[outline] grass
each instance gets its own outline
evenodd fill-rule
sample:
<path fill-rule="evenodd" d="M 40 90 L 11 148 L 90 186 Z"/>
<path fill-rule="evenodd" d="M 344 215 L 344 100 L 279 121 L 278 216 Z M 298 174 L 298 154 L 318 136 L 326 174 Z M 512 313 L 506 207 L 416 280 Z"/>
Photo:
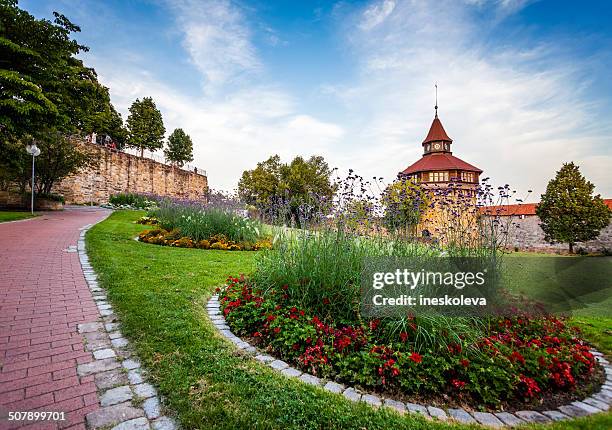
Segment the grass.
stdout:
<path fill-rule="evenodd" d="M 232 345 L 220 337 L 206 316 L 205 303 L 217 286 L 223 283 L 226 276 L 253 271 L 256 253 L 185 249 L 153 246 L 132 240 L 145 227 L 133 223 L 144 213 L 135 211 L 118 211 L 87 233 L 87 247 L 90 258 L 122 323 L 122 331 L 130 340 L 170 409 L 175 412 L 184 429 L 466 429 L 479 427 L 428 421 L 413 415 L 401 416 L 385 408 L 374 409 L 364 404 L 355 404 L 342 397 L 285 377 L 254 360 L 238 353 Z M 608 413 L 573 421 L 535 428 L 596 430 L 612 428 L 612 414 Z"/>
<path fill-rule="evenodd" d="M 0 211 L 0 223 L 5 222 L 26 219 L 31 218 L 39 215 L 35 214 L 33 216 L 30 212 L 14 211 Z"/>

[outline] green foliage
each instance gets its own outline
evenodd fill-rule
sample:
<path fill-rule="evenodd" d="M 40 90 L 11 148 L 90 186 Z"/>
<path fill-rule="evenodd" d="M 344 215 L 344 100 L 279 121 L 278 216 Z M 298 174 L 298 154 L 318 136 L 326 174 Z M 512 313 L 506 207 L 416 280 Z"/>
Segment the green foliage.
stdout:
<path fill-rule="evenodd" d="M 555 178 L 548 183 L 546 191 L 541 197 L 541 201 L 536 208 L 536 213 L 542 222 L 540 226 L 544 231 L 546 240 L 552 243 L 557 242 L 568 243 L 570 254 L 575 243 L 591 240 L 597 237 L 601 229 L 608 225 L 612 214 L 599 195 L 593 195 L 595 185 L 586 180 L 580 172 L 579 167 L 572 163 L 565 163 L 557 173 Z"/>
<path fill-rule="evenodd" d="M 181 235 L 186 236 L 196 241 L 208 240 L 216 235 L 222 235 L 234 242 L 256 242 L 263 234 L 261 222 L 239 216 L 229 210 L 205 207 L 197 204 L 189 205 L 182 205 L 166 201 L 161 203 L 159 207 L 150 211 L 149 215 L 156 218 L 161 226 L 169 231 L 175 229 L 181 232 Z"/>
<path fill-rule="evenodd" d="M 156 206 L 157 202 L 152 196 L 142 194 L 134 193 L 120 193 L 109 196 L 109 204 L 120 207 L 125 206 L 130 207 L 136 209 L 149 209 L 154 206 Z"/>
<path fill-rule="evenodd" d="M 181 167 L 187 162 L 193 161 L 193 143 L 189 135 L 188 135 L 180 128 L 174 130 L 169 137 L 167 146 L 164 150 L 165 159 Z"/>
<path fill-rule="evenodd" d="M 88 156 L 84 150 L 68 143 L 66 136 L 74 136 L 96 132 L 108 134 L 121 144 L 125 134 L 121 118 L 111 104 L 108 89 L 101 85 L 94 70 L 85 66 L 76 56 L 88 49 L 71 38 L 71 34 L 81 30 L 62 15 L 54 12 L 54 21 L 36 18 L 19 8 L 16 1 L 0 1 L 0 172 L 0 181 L 2 186 L 16 182 L 24 192 L 31 173 L 31 158 L 25 152 L 24 147 L 35 139 L 42 152 L 37 161 L 37 170 L 41 176 L 37 181 L 38 191 L 48 193 L 53 183 L 87 165 Z"/>
<path fill-rule="evenodd" d="M 390 256 L 413 257 L 428 254 L 432 251 L 420 245 L 403 241 L 391 241 L 382 237 L 363 237 L 350 234 L 341 229 L 325 229 L 315 233 L 308 231 L 300 231 L 278 238 L 274 251 L 263 254 L 257 262 L 257 270 L 253 276 L 254 282 L 260 287 L 266 289 L 287 285 L 289 294 L 293 297 L 298 297 L 301 305 L 316 312 L 319 316 L 326 317 L 333 316 L 342 321 L 354 321 L 360 318 L 360 287 L 364 262 L 367 257 Z"/>
<path fill-rule="evenodd" d="M 392 231 L 400 231 L 414 234 L 414 230 L 419 222 L 429 203 L 430 199 L 425 189 L 420 185 L 409 179 L 399 178 L 387 187 L 381 198 L 381 202 L 385 207 L 384 221 L 386 227 Z"/>
<path fill-rule="evenodd" d="M 41 137 L 37 143 L 41 151 L 40 155 L 36 158 L 36 187 L 39 193 L 50 194 L 54 184 L 66 177 L 76 173 L 80 170 L 89 166 L 94 166 L 97 160 L 95 160 L 93 154 L 86 146 L 78 144 L 75 140 L 67 138 L 62 134 L 58 132 L 50 132 Z"/>
<path fill-rule="evenodd" d="M 4 126 L 3 133 L 9 133 L 19 138 L 23 133 L 35 134 L 51 126 L 65 133 L 104 131 L 102 123 L 108 120 L 114 110 L 111 105 L 108 90 L 97 81 L 97 76 L 94 70 L 86 66 L 75 56 L 89 49 L 70 37 L 81 30 L 63 15 L 54 11 L 54 21 L 36 18 L 19 8 L 16 1 L 2 1 L 0 5 L 0 107 L 0 121 Z"/>
<path fill-rule="evenodd" d="M 502 402 L 530 404 L 545 392 L 568 392 L 595 389 L 593 374 L 595 360 L 588 347 L 576 337 L 577 332 L 555 317 L 530 314 L 518 311 L 511 317 L 491 318 L 487 327 L 477 327 L 478 336 L 460 336 L 444 341 L 453 330 L 454 318 L 445 318 L 449 329 L 439 331 L 435 337 L 438 341 L 419 348 L 417 335 L 427 320 L 415 317 L 405 329 L 391 337 L 387 335 L 384 322 L 355 320 L 352 324 L 337 320 L 334 310 L 326 321 L 310 309 L 301 307 L 292 300 L 293 291 L 286 286 L 267 291 L 243 277 L 230 279 L 221 296 L 223 312 L 233 332 L 254 338 L 260 345 L 307 371 L 352 385 L 374 388 L 392 394 L 399 390 L 404 394 L 430 395 L 441 399 L 461 395 L 462 400 L 479 406 L 498 405 Z M 333 301 L 327 305 L 334 308 Z"/>
<path fill-rule="evenodd" d="M 259 163 L 255 169 L 243 172 L 238 187 L 239 194 L 245 202 L 258 208 L 269 219 L 280 219 L 284 222 L 292 221 L 301 226 L 304 220 L 312 219 L 322 213 L 328 212 L 335 189 L 330 180 L 331 170 L 322 156 L 312 156 L 308 161 L 298 156 L 289 164 L 281 163 L 279 155 L 274 155 L 267 160 Z"/>
<path fill-rule="evenodd" d="M 129 109 L 130 113 L 127 120 L 128 138 L 127 142 L 129 146 L 137 148 L 141 150 L 141 157 L 145 149 L 155 151 L 163 147 L 163 141 L 165 129 L 161 112 L 157 108 L 151 97 L 144 97 L 141 102 L 138 98 L 132 104 Z"/>
<path fill-rule="evenodd" d="M 50 194 L 53 186 L 62 179 L 76 173 L 82 169 L 94 165 L 95 161 L 90 150 L 86 146 L 78 144 L 75 139 L 69 138 L 57 130 L 48 129 L 43 133 L 39 133 L 39 137 L 35 139 L 25 134 L 22 140 L 10 140 L 0 143 L 0 152 L 8 157 L 3 162 L 6 174 L 6 183 L 17 182 L 21 191 L 25 192 L 26 187 L 31 181 L 31 168 L 32 158 L 26 151 L 26 145 L 35 142 L 41 152 L 35 161 L 36 167 L 35 187 L 37 193 Z"/>

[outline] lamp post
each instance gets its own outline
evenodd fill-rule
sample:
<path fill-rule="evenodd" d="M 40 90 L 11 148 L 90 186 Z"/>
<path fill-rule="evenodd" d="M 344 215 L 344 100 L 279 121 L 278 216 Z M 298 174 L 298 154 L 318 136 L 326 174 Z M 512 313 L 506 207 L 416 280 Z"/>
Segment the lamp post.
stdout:
<path fill-rule="evenodd" d="M 35 159 L 41 152 L 34 142 L 33 144 L 26 146 L 26 151 L 32 155 L 32 169 L 31 192 L 31 213 L 34 214 L 34 206 L 35 172 Z"/>

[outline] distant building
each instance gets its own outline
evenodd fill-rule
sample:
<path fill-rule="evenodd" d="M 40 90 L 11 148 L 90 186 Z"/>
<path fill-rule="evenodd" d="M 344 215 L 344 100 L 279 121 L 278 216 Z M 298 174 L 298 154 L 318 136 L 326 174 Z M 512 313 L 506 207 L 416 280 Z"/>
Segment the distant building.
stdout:
<path fill-rule="evenodd" d="M 448 229 L 448 225 L 457 220 L 450 220 L 448 211 L 444 210 L 450 205 L 449 200 L 457 201 L 460 196 L 475 202 L 479 178 L 483 171 L 479 168 L 460 159 L 452 154 L 451 147 L 453 141 L 447 134 L 438 116 L 436 107 L 436 113 L 428 133 L 422 144 L 424 152 L 422 158 L 415 162 L 399 173 L 399 177 L 412 180 L 430 191 L 432 203 L 426 213 L 422 215 L 418 230 L 422 236 L 439 236 L 442 230 Z"/>
<path fill-rule="evenodd" d="M 536 214 L 537 203 L 527 203 L 525 204 L 518 204 L 482 207 L 480 210 L 482 214 L 497 217 L 501 220 L 500 224 L 509 226 L 506 246 L 510 249 L 525 251 L 554 252 L 567 252 L 568 245 L 560 243 L 552 244 L 545 241 L 543 231 L 540 227 L 541 220 Z M 574 249 L 590 252 L 612 252 L 612 222 L 599 232 L 598 237 L 590 241 L 576 244 Z M 612 210 L 612 199 L 604 199 L 605 204 Z"/>

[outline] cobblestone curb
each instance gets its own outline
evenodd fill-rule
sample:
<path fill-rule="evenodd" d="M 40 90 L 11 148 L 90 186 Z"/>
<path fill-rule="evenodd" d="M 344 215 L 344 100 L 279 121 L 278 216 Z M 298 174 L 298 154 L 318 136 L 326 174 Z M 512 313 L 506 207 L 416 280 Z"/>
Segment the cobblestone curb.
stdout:
<path fill-rule="evenodd" d="M 122 336 L 119 323 L 111 305 L 108 303 L 105 291 L 98 285 L 97 276 L 89 262 L 85 249 L 85 234 L 92 225 L 82 226 L 77 246 L 77 250 L 84 275 L 100 314 L 98 321 L 79 325 L 78 330 L 84 338 L 86 350 L 93 352 L 94 361 L 77 366 L 78 376 L 93 376 L 100 400 L 100 408 L 86 416 L 87 429 L 140 430 L 176 430 L 178 426 L 175 421 L 161 414 L 160 401 L 155 388 L 146 381 L 146 372 L 142 370 L 138 359 L 132 355 L 127 339 Z"/>
<path fill-rule="evenodd" d="M 318 386 L 325 390 L 342 395 L 346 398 L 353 401 L 361 401 L 376 407 L 383 405 L 402 413 L 409 413 L 420 414 L 429 419 L 452 420 L 463 423 L 479 423 L 486 426 L 494 427 L 515 426 L 527 423 L 546 423 L 578 417 L 606 411 L 612 406 L 612 367 L 599 351 L 591 350 L 595 357 L 605 370 L 606 380 L 600 391 L 581 401 L 577 401 L 559 407 L 555 410 L 539 412 L 525 410 L 512 413 L 502 411 L 491 413 L 477 412 L 454 408 L 441 409 L 432 405 L 422 405 L 409 402 L 405 403 L 392 399 L 388 399 L 331 381 L 324 380 L 313 375 L 305 373 L 283 361 L 276 359 L 269 355 L 260 353 L 256 348 L 233 334 L 226 323 L 220 308 L 219 295 L 213 295 L 207 305 L 207 312 L 213 324 L 219 332 L 239 349 L 251 355 L 256 359 L 288 377 L 299 379 L 306 383 Z"/>

